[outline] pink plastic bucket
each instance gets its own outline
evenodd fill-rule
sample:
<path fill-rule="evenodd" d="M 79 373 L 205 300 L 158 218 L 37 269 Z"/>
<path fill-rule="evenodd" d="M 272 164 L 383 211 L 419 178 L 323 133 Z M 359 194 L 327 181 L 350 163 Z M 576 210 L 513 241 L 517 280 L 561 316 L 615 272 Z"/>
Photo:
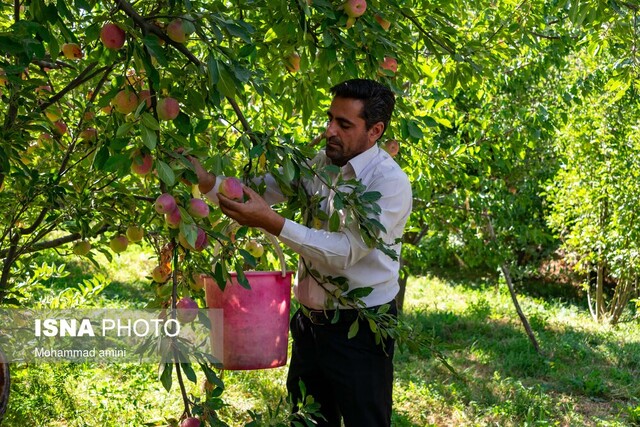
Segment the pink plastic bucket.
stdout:
<path fill-rule="evenodd" d="M 222 362 L 224 369 L 233 370 L 247 370 L 273 368 L 285 365 L 287 360 L 291 284 L 292 272 L 257 272 L 244 272 L 250 284 L 251 291 L 238 284 L 235 272 L 222 292 L 216 283 L 207 283 L 206 298 L 208 308 L 221 309 L 223 310 L 211 310 L 211 339 L 213 356 Z"/>

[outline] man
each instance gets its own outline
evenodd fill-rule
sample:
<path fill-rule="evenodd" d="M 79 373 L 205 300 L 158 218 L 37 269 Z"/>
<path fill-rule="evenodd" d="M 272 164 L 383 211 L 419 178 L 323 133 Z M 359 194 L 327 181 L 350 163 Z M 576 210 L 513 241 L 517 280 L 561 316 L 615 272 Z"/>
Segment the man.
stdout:
<path fill-rule="evenodd" d="M 294 314 L 291 323 L 293 343 L 287 386 L 295 402 L 301 398 L 299 382 L 304 382 L 307 393 L 320 403 L 323 420 L 318 420 L 318 426 L 340 427 L 341 417 L 347 427 L 366 427 L 389 426 L 391 417 L 394 343 L 391 338 L 377 344 L 367 322 L 363 322 L 355 337 L 348 338 L 349 327 L 358 317 L 356 309 L 340 306 L 338 321 L 332 324 L 336 302 L 328 292 L 336 288 L 329 283 L 322 283 L 322 277 L 345 277 L 350 290 L 365 287 L 373 290 L 361 300 L 371 311 L 384 304 L 391 304 L 390 314 L 396 314 L 394 298 L 399 289 L 398 280 L 399 263 L 378 249 L 367 246 L 362 239 L 357 222 L 345 220 L 345 212 L 339 212 L 342 221 L 339 231 L 329 232 L 326 223 L 323 229 L 315 229 L 282 217 L 269 206 L 285 200 L 272 176 L 263 177 L 267 190 L 263 197 L 245 186 L 246 201 L 240 204 L 217 193 L 216 178 L 202 169 L 198 161 L 194 162 L 201 192 L 220 206 L 223 212 L 241 224 L 266 230 L 300 255 L 300 267 L 294 293 L 303 308 Z M 333 210 L 334 184 L 342 180 L 357 179 L 371 191 L 378 191 L 382 196 L 377 202 L 382 211 L 377 218 L 386 230 L 379 236 L 400 256 L 399 239 L 411 211 L 412 195 L 408 178 L 390 156 L 378 147 L 377 142 L 389 125 L 395 102 L 394 94 L 386 87 L 372 80 L 353 79 L 330 88 L 333 98 L 328 113 L 328 124 L 325 132 L 326 146 L 313 161 L 316 167 L 332 164 L 340 167 L 340 171 L 331 185 L 318 177 L 302 182 L 308 195 L 322 195 L 320 208 L 330 216 Z"/>

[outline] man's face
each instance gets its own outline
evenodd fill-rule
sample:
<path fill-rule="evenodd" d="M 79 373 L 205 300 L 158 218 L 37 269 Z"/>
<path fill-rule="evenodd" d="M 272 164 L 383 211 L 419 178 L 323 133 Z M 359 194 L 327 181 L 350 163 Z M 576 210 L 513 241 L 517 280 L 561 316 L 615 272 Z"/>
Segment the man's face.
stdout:
<path fill-rule="evenodd" d="M 328 112 L 328 121 L 327 128 L 325 132 L 326 140 L 326 145 L 325 149 L 327 157 L 331 158 L 332 164 L 343 166 L 352 158 L 372 147 L 379 136 L 374 130 L 379 127 L 374 125 L 371 129 L 367 130 L 365 120 L 360 116 L 363 108 L 363 101 L 356 99 L 335 97 L 332 102 Z"/>

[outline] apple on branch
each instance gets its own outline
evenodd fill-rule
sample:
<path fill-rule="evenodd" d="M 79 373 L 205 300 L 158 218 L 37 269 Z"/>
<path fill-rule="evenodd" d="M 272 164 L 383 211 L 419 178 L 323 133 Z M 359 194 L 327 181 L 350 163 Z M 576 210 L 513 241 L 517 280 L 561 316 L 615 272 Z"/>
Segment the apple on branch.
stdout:
<path fill-rule="evenodd" d="M 193 321 L 197 317 L 198 311 L 198 305 L 194 300 L 189 297 L 183 297 L 177 302 L 176 307 L 176 317 L 179 322 L 183 324 L 189 323 Z"/>
<path fill-rule="evenodd" d="M 112 251 L 116 253 L 120 253 L 126 250 L 129 242 L 126 236 L 121 234 L 119 234 L 112 238 L 109 245 Z"/>
<path fill-rule="evenodd" d="M 180 112 L 180 108 L 179 104 L 177 100 L 171 97 L 167 97 L 159 100 L 157 104 L 157 115 L 160 120 L 174 120 L 178 116 Z"/>
<path fill-rule="evenodd" d="M 391 25 L 391 22 L 382 17 L 381 15 L 377 14 L 374 17 L 374 18 L 382 28 L 386 31 L 388 31 Z"/>
<path fill-rule="evenodd" d="M 126 231 L 126 236 L 130 242 L 139 242 L 143 239 L 144 235 L 144 228 L 141 228 L 143 227 L 136 225 L 133 224 L 129 225 Z"/>
<path fill-rule="evenodd" d="M 73 245 L 73 250 L 72 248 L 73 253 L 79 256 L 83 256 L 87 255 L 90 251 L 91 250 L 91 246 L 90 242 L 85 240 L 82 240 L 77 242 Z"/>
<path fill-rule="evenodd" d="M 176 208 L 172 211 L 165 214 L 165 221 L 167 225 L 171 228 L 179 228 L 180 223 L 182 219 L 181 212 L 180 214 L 180 210 L 176 205 Z"/>
<path fill-rule="evenodd" d="M 299 71 L 300 69 L 300 60 L 301 60 L 300 56 L 297 52 L 293 52 L 287 56 L 285 66 L 287 70 L 291 73 L 295 73 Z"/>
<path fill-rule="evenodd" d="M 162 283 L 166 283 L 169 279 L 171 275 L 171 270 L 162 266 L 159 265 L 154 268 L 152 272 L 152 278 L 154 282 L 162 284 Z"/>
<path fill-rule="evenodd" d="M 76 43 L 66 43 L 62 45 L 62 51 L 65 58 L 73 60 L 83 59 L 83 53 L 81 47 Z"/>
<path fill-rule="evenodd" d="M 366 0 L 347 0 L 343 7 L 345 12 L 348 17 L 346 27 L 349 28 L 355 23 L 356 19 L 364 14 L 366 10 L 367 6 Z"/>
<path fill-rule="evenodd" d="M 395 157 L 398 154 L 399 150 L 399 144 L 397 140 L 393 139 L 391 140 L 387 140 L 384 145 L 383 148 L 386 152 L 388 152 L 391 157 Z"/>
<path fill-rule="evenodd" d="M 245 244 L 245 249 L 255 258 L 259 258 L 263 255 L 264 251 L 264 249 L 263 245 L 259 242 L 255 240 L 251 239 Z"/>
<path fill-rule="evenodd" d="M 143 152 L 139 148 L 133 151 L 131 157 L 132 161 L 130 169 L 131 169 L 132 173 L 143 176 L 147 175 L 152 169 L 153 165 L 153 158 L 150 153 Z"/>
<path fill-rule="evenodd" d="M 201 427 L 201 421 L 197 418 L 193 417 L 189 417 L 182 421 L 180 425 L 180 427 Z"/>
<path fill-rule="evenodd" d="M 191 216 L 195 218 L 206 218 L 209 214 L 209 208 L 208 204 L 201 199 L 197 198 L 192 198 L 189 203 L 188 211 Z"/>
<path fill-rule="evenodd" d="M 81 132 L 79 136 L 80 140 L 86 142 L 92 142 L 97 140 L 98 133 L 96 129 L 92 127 L 88 127 L 81 131 Z"/>
<path fill-rule="evenodd" d="M 105 47 L 109 48 L 107 49 L 118 50 L 124 46 L 125 38 L 125 33 L 117 24 L 111 23 L 106 23 L 102 28 L 100 32 L 100 38 Z"/>
<path fill-rule="evenodd" d="M 170 193 L 164 193 L 158 197 L 155 202 L 154 207 L 156 211 L 160 214 L 166 214 L 171 212 L 177 209 L 177 204 L 175 199 Z"/>
<path fill-rule="evenodd" d="M 172 40 L 178 43 L 185 43 L 190 35 L 196 30 L 192 22 L 186 19 L 176 18 L 167 25 L 166 30 L 168 36 Z"/>
<path fill-rule="evenodd" d="M 385 70 L 390 71 L 390 72 L 395 74 L 397 71 L 398 66 L 397 61 L 396 59 L 391 57 L 385 56 L 383 61 L 382 62 L 381 61 L 379 74 L 384 75 L 385 73 L 380 70 Z"/>
<path fill-rule="evenodd" d="M 128 114 L 132 112 L 137 108 L 138 104 L 138 97 L 134 92 L 130 90 L 124 89 L 117 93 L 113 100 L 113 105 L 117 112 L 124 114 Z"/>

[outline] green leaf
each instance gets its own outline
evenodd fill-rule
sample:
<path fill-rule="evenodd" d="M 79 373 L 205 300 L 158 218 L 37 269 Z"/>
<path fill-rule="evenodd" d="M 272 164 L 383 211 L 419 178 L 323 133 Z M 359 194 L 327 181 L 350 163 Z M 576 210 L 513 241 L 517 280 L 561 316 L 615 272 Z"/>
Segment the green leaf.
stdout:
<path fill-rule="evenodd" d="M 356 319 L 351 325 L 348 332 L 348 337 L 349 339 L 354 338 L 357 334 L 359 330 L 359 319 Z"/>
<path fill-rule="evenodd" d="M 373 290 L 373 288 L 369 287 L 364 287 L 360 288 L 357 288 L 353 289 L 347 293 L 347 297 L 354 299 L 359 299 L 367 296 L 370 295 Z"/>
<path fill-rule="evenodd" d="M 200 366 L 205 375 L 206 378 L 208 382 L 220 388 L 224 388 L 224 384 L 222 381 L 210 367 L 205 364 L 200 364 Z"/>
<path fill-rule="evenodd" d="M 165 389 L 169 392 L 172 386 L 172 377 L 173 363 L 164 363 L 160 365 L 160 381 Z"/>
<path fill-rule="evenodd" d="M 141 134 L 142 140 L 144 145 L 151 150 L 154 150 L 156 146 L 157 141 L 157 137 L 156 133 L 145 126 L 141 126 Z"/>
<path fill-rule="evenodd" d="M 156 165 L 158 172 L 158 177 L 167 185 L 172 187 L 175 183 L 175 174 L 169 165 L 164 162 L 160 160 L 156 160 Z"/>
<path fill-rule="evenodd" d="M 191 382 L 196 383 L 197 383 L 197 377 L 195 372 L 192 367 L 191 363 L 180 363 L 180 367 L 185 374 L 185 375 Z"/>
<path fill-rule="evenodd" d="M 119 137 L 123 137 L 128 134 L 133 127 L 135 123 L 129 122 L 123 124 L 119 126 L 116 132 L 116 137 L 121 138 Z"/>
<path fill-rule="evenodd" d="M 360 200 L 366 202 L 373 202 L 379 200 L 382 196 L 380 192 L 374 191 L 364 192 L 360 197 Z"/>
<path fill-rule="evenodd" d="M 150 113 L 146 112 L 141 115 L 141 121 L 144 126 L 151 130 L 157 131 L 161 130 L 158 122 Z"/>
<path fill-rule="evenodd" d="M 218 67 L 219 75 L 219 80 L 216 86 L 222 95 L 230 98 L 235 96 L 235 84 L 232 76 L 223 65 Z"/>
<path fill-rule="evenodd" d="M 338 211 L 334 211 L 331 216 L 329 222 L 329 231 L 335 232 L 339 231 L 340 227 L 340 217 Z"/>

